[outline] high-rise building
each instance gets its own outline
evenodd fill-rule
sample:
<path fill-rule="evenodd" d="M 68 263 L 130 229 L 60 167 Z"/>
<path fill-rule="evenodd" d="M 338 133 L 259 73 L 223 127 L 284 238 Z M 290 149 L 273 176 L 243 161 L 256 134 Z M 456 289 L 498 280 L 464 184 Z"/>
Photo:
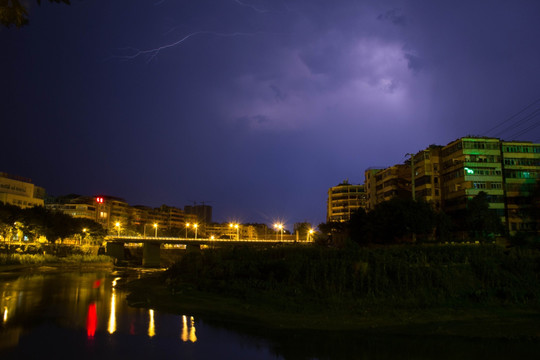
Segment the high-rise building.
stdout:
<path fill-rule="evenodd" d="M 439 210 L 441 207 L 441 195 L 440 162 L 440 153 L 442 146 L 432 145 L 430 147 L 415 154 L 409 162 L 409 165 L 413 165 L 414 170 L 411 170 L 411 176 L 414 180 L 414 182 L 411 181 L 411 192 L 414 186 L 414 195 L 415 200 L 422 200 L 431 204 L 435 210 Z"/>
<path fill-rule="evenodd" d="M 192 205 L 194 206 L 186 205 L 188 206 L 184 206 L 184 212 L 187 214 L 193 214 L 197 216 L 198 221 L 202 224 L 208 224 L 212 223 L 212 207 L 208 205 Z"/>
<path fill-rule="evenodd" d="M 540 176 L 540 144 L 522 141 L 503 141 L 497 138 L 469 136 L 457 139 L 444 146 L 433 145 L 415 154 L 403 164 L 387 168 L 370 168 L 365 171 L 366 209 L 371 211 L 379 203 L 397 196 L 410 196 L 417 200 L 424 200 L 432 205 L 435 210 L 442 210 L 458 218 L 465 215 L 468 201 L 481 192 L 486 193 L 490 208 L 495 211 L 511 235 L 519 231 L 540 231 L 540 222 L 531 211 L 540 204 L 532 204 L 540 194 L 540 187 L 538 183 Z"/>
<path fill-rule="evenodd" d="M 31 179 L 23 177 L 0 172 L 0 202 L 4 204 L 8 204 L 17 206 L 21 208 L 28 208 L 36 206 L 44 206 L 45 189 L 44 189 L 33 184 Z"/>
<path fill-rule="evenodd" d="M 505 215 L 508 226 L 508 231 L 512 234 L 518 231 L 539 231 L 538 225 L 539 219 L 535 218 L 535 215 L 530 212 L 531 207 L 539 204 L 533 204 L 534 199 L 533 195 L 537 189 L 537 183 L 540 176 L 540 144 L 534 144 L 530 142 L 509 142 L 503 141 L 501 144 L 503 183 L 505 197 L 506 211 Z"/>
<path fill-rule="evenodd" d="M 366 197 L 366 210 L 373 210 L 377 204 L 391 199 L 395 197 L 411 197 L 411 169 L 409 164 L 398 164 L 391 167 L 380 169 L 368 169 L 365 173 L 365 180 L 367 192 Z"/>
<path fill-rule="evenodd" d="M 361 207 L 365 207 L 366 198 L 364 189 L 364 185 L 354 185 L 349 183 L 348 180 L 345 180 L 337 186 L 332 187 L 328 190 L 327 209 L 327 222 L 339 222 L 348 221 L 354 212 Z"/>
<path fill-rule="evenodd" d="M 72 194 L 72 195 L 63 196 L 55 199 L 51 202 L 47 202 L 44 206 L 48 209 L 66 214 L 71 216 L 75 218 L 83 218 L 92 220 L 96 221 L 96 205 L 93 198 L 91 197 Z"/>
<path fill-rule="evenodd" d="M 489 207 L 495 211 L 504 223 L 505 219 L 505 210 L 501 153 L 499 139 L 489 138 L 463 137 L 452 142 L 442 148 L 441 153 L 441 174 L 443 182 L 442 203 L 445 212 L 456 215 L 465 211 L 467 205 L 467 201 L 482 192 L 488 194 Z"/>

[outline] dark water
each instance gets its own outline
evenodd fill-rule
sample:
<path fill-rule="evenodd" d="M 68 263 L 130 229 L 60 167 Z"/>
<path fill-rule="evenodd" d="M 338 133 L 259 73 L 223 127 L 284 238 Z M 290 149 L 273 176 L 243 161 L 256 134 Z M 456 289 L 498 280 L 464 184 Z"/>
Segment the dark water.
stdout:
<path fill-rule="evenodd" d="M 2 296 L 0 304 L 0 359 L 42 359 L 75 357 L 79 359 L 250 359 L 473 359 L 506 359 L 510 358 L 535 359 L 539 356 L 540 348 L 537 342 L 525 341 L 466 339 L 454 337 L 386 336 L 381 335 L 332 332 L 271 332 L 258 328 L 237 328 L 230 324 L 215 323 L 210 319 L 200 319 L 189 314 L 170 314 L 152 310 L 128 307 L 125 298 L 127 294 L 116 286 L 130 278 L 144 275 L 143 271 L 115 272 L 79 272 L 53 273 L 44 271 L 37 274 L 0 274 L 0 292 Z"/>

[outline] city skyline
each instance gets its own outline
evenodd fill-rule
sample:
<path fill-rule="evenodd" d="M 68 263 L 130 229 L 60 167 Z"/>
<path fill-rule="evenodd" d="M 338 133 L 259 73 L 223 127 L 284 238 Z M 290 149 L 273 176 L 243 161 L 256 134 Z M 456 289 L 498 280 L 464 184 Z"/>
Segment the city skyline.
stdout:
<path fill-rule="evenodd" d="M 415 153 L 433 144 L 445 144 L 466 135 L 494 136 L 507 140 L 540 141 L 536 117 L 540 95 L 540 50 L 533 46 L 540 32 L 540 4 L 528 0 L 509 3 L 477 2 L 382 1 L 375 3 L 367 1 L 223 1 L 182 2 L 160 1 L 128 4 L 73 1 L 71 5 L 29 2 L 29 24 L 22 28 L 0 28 L 0 38 L 4 47 L 0 63 L 6 71 L 0 106 L 5 134 L 0 146 L 2 171 L 27 177 L 54 196 L 76 193 L 87 195 L 107 194 L 123 198 L 134 204 L 183 206 L 201 202 L 213 207 L 216 220 L 273 223 L 277 218 L 289 224 L 306 221 L 316 225 L 325 221 L 327 189 L 347 179 L 356 184 L 363 184 L 365 168 L 386 167 L 405 162 L 407 153 Z M 510 117 L 533 103 L 515 119 Z"/>

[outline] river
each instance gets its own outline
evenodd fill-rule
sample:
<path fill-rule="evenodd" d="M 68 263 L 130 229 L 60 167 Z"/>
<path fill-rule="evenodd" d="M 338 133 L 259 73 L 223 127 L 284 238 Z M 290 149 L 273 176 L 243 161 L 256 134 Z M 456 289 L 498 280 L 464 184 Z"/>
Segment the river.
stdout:
<path fill-rule="evenodd" d="M 0 273 L 0 325 L 0 359 L 76 358 L 81 359 L 243 359 L 396 359 L 427 359 L 486 358 L 495 359 L 518 358 L 536 358 L 540 349 L 537 341 L 478 339 L 453 337 L 391 336 L 333 332 L 283 332 L 254 328 L 242 328 L 198 318 L 192 314 L 171 314 L 155 310 L 130 307 L 126 301 L 127 294 L 117 286 L 133 278 L 143 276 L 147 270 L 139 269 L 120 271 L 57 271 L 43 267 L 40 272 L 24 273 Z"/>

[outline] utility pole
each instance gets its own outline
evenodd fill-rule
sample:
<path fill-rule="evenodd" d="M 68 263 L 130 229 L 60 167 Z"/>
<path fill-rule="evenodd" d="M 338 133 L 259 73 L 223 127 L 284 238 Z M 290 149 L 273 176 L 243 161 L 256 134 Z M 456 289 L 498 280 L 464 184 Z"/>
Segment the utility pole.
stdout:
<path fill-rule="evenodd" d="M 412 158 L 410 159 L 411 173 L 411 184 L 412 200 L 415 201 L 415 177 L 414 158 L 414 154 L 409 153 L 405 154 L 408 155 Z"/>
<path fill-rule="evenodd" d="M 411 185 L 412 197 L 413 203 L 415 200 L 415 175 L 414 158 L 414 154 L 408 153 L 405 155 L 410 155 L 411 159 L 410 158 L 411 174 Z M 412 240 L 415 244 L 416 240 L 416 234 L 414 231 L 412 234 Z"/>

